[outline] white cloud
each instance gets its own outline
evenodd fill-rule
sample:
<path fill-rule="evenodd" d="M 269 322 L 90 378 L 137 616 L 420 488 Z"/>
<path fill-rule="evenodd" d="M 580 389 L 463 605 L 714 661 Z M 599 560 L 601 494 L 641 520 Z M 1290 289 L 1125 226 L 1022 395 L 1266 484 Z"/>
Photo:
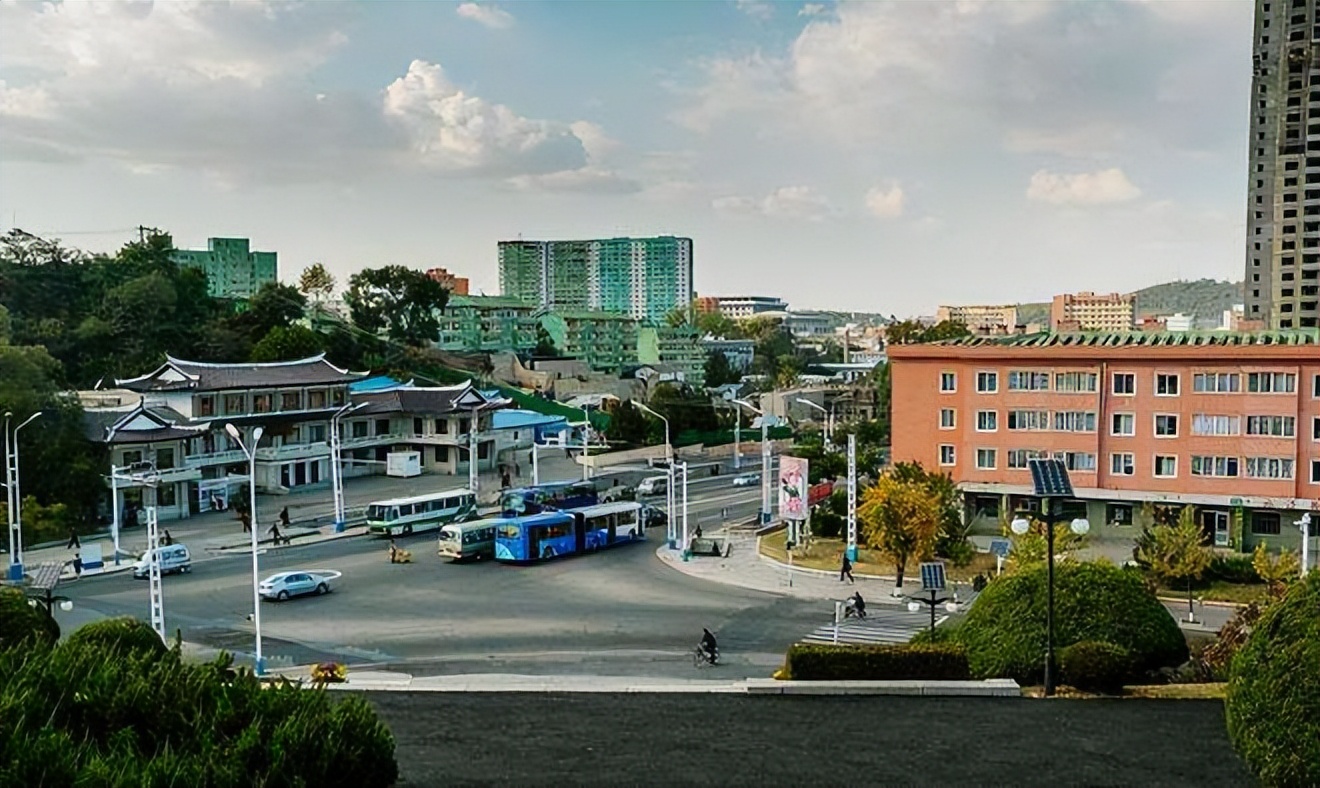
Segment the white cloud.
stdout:
<path fill-rule="evenodd" d="M 824 4 L 816 3 L 805 3 L 798 12 L 798 16 L 805 17 L 819 16 L 828 12 L 827 8 Z"/>
<path fill-rule="evenodd" d="M 760 199 L 734 195 L 717 198 L 711 202 L 716 211 L 733 214 L 757 214 L 772 218 L 819 221 L 832 213 L 831 205 L 825 197 L 811 186 L 781 186 Z"/>
<path fill-rule="evenodd" d="M 619 194 L 627 194 L 641 191 L 641 186 L 638 182 L 612 170 L 589 165 L 578 169 L 565 170 L 543 174 L 527 174 L 515 176 L 507 180 L 515 188 L 522 191 L 608 193 Z"/>
<path fill-rule="evenodd" d="M 623 146 L 619 141 L 610 137 L 599 125 L 588 121 L 577 121 L 569 124 L 570 131 L 582 142 L 588 160 L 593 163 L 598 164 L 607 160 Z"/>
<path fill-rule="evenodd" d="M 1032 175 L 1027 191 L 1027 199 L 1055 204 L 1078 205 L 1094 205 L 1127 202 L 1139 197 L 1141 192 L 1119 168 L 1111 168 L 1090 173 L 1060 174 L 1041 169 Z"/>
<path fill-rule="evenodd" d="M 868 190 L 865 199 L 866 208 L 874 217 L 886 219 L 899 217 L 903 214 L 905 205 L 905 195 L 900 185 L 893 182 L 886 187 L 877 186 Z"/>
<path fill-rule="evenodd" d="M 457 7 L 456 12 L 460 17 L 473 21 L 493 29 L 506 29 L 514 25 L 516 19 L 508 12 L 495 6 L 487 4 L 479 4 L 472 2 L 465 2 Z"/>
<path fill-rule="evenodd" d="M 775 12 L 773 4 L 764 0 L 736 0 L 736 6 L 738 10 L 750 17 L 762 20 L 767 20 L 773 17 Z"/>

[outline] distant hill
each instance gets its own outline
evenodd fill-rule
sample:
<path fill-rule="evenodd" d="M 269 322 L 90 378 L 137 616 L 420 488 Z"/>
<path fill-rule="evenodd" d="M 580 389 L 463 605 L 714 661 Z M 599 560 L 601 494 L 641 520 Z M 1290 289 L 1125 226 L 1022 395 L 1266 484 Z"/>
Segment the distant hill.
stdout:
<path fill-rule="evenodd" d="M 1181 314 L 1191 315 L 1199 323 L 1218 324 L 1222 317 L 1222 313 L 1234 305 L 1244 303 L 1244 282 L 1231 282 L 1208 279 L 1192 281 L 1179 281 L 1151 286 L 1137 291 L 1137 304 L 1136 309 L 1138 316 Z M 1019 323 L 1037 322 L 1048 325 L 1051 304 L 1047 302 L 1018 304 Z"/>

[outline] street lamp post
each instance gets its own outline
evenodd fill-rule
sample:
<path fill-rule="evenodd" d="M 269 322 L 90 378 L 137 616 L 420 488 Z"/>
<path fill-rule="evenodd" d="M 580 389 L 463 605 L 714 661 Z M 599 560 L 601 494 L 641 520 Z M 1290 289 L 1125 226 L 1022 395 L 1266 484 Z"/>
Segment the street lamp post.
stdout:
<path fill-rule="evenodd" d="M 366 406 L 367 402 L 355 404 L 346 404 L 342 407 L 332 416 L 330 424 L 331 428 L 330 440 L 331 458 L 331 470 L 334 504 L 334 528 L 336 532 L 343 532 L 345 528 L 345 505 L 343 487 L 344 483 L 342 473 L 342 438 L 340 431 L 342 418 Z"/>
<path fill-rule="evenodd" d="M 769 523 L 771 518 L 771 451 L 768 437 L 769 417 L 763 410 L 752 405 L 747 401 L 734 398 L 733 402 L 750 410 L 760 416 L 762 465 L 761 469 L 762 483 L 762 503 L 760 515 L 760 523 L 764 525 Z"/>
<path fill-rule="evenodd" d="M 590 437 L 591 425 L 589 417 L 589 403 L 584 403 L 582 409 L 584 417 L 583 430 L 583 444 L 582 463 L 583 481 L 588 481 L 590 477 L 589 474 L 588 457 L 590 445 L 589 441 Z"/>
<path fill-rule="evenodd" d="M 741 454 L 740 445 L 741 423 L 741 411 L 735 407 L 734 454 L 734 470 L 741 470 Z"/>
<path fill-rule="evenodd" d="M 1055 568 L 1054 543 L 1055 525 L 1062 517 L 1062 512 L 1054 507 L 1054 501 L 1045 497 L 1042 501 L 1042 513 L 1045 517 L 1047 545 L 1047 637 L 1044 679 L 1044 695 L 1049 696 L 1054 694 L 1056 683 L 1055 658 L 1055 594 Z M 1031 523 L 1024 517 L 1019 516 L 1012 521 L 1011 530 L 1019 536 L 1028 533 Z M 1070 530 L 1079 536 L 1084 535 L 1089 531 L 1089 522 L 1082 518 L 1075 518 L 1070 525 Z"/>
<path fill-rule="evenodd" d="M 799 397 L 795 401 L 818 411 L 824 416 L 822 433 L 824 446 L 827 451 L 832 450 L 832 434 L 831 411 L 822 406 L 815 403 L 808 399 Z"/>
<path fill-rule="evenodd" d="M 667 541 L 670 549 L 674 549 L 676 544 L 675 489 L 675 479 L 673 449 L 670 437 L 670 423 L 668 418 L 643 403 L 635 402 L 634 404 L 641 410 L 659 419 L 664 423 L 665 433 L 667 483 L 666 488 L 666 513 Z"/>
<path fill-rule="evenodd" d="M 474 406 L 471 410 L 471 417 L 469 425 L 469 488 L 473 493 L 474 499 L 478 497 L 479 474 L 478 463 L 479 444 L 477 436 L 478 430 L 478 410 Z"/>
<path fill-rule="evenodd" d="M 248 459 L 249 465 L 250 510 L 252 569 L 252 585 L 254 605 L 253 617 L 255 632 L 255 658 L 254 673 L 259 676 L 263 675 L 265 667 L 262 646 L 259 590 L 258 538 L 259 522 L 256 503 L 257 499 L 255 477 L 255 453 L 263 433 L 263 427 L 258 426 L 253 430 L 250 447 L 244 443 L 239 430 L 233 423 L 227 423 L 224 428 L 231 439 L 237 443 Z"/>
<path fill-rule="evenodd" d="M 1310 529 L 1312 519 L 1309 512 L 1303 514 L 1301 518 L 1293 524 L 1299 526 L 1301 534 L 1301 565 L 1300 576 L 1304 578 L 1307 575 L 1309 567 L 1309 555 Z"/>
<path fill-rule="evenodd" d="M 10 560 L 8 578 L 12 581 L 21 581 L 24 576 L 22 555 L 21 510 L 22 506 L 19 467 L 18 432 L 25 426 L 43 414 L 38 410 L 11 430 L 9 426 L 13 414 L 9 412 L 5 412 L 6 470 L 7 511 L 9 522 L 9 540 Z"/>

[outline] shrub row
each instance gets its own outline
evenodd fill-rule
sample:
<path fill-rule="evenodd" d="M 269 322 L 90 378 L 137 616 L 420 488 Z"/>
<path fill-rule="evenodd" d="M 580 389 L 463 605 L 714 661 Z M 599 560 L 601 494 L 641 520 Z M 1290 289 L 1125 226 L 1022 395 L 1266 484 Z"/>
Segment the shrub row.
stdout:
<path fill-rule="evenodd" d="M 1061 650 L 1057 656 L 1062 682 L 1084 691 L 1114 694 L 1119 694 L 1132 673 L 1132 657 L 1124 647 L 1101 641 L 1080 641 Z"/>
<path fill-rule="evenodd" d="M 785 668 L 786 677 L 793 680 L 966 680 L 971 678 L 966 652 L 961 646 L 948 644 L 871 646 L 795 644 L 788 651 Z"/>

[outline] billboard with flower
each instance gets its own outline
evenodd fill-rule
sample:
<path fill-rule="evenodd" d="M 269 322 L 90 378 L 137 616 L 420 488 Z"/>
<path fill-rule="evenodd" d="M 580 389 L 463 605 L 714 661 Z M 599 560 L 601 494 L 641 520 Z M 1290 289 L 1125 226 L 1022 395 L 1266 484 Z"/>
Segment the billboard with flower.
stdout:
<path fill-rule="evenodd" d="M 784 456 L 780 458 L 778 478 L 779 494 L 779 511 L 781 518 L 789 520 L 805 520 L 807 516 L 808 474 L 808 459 Z"/>

